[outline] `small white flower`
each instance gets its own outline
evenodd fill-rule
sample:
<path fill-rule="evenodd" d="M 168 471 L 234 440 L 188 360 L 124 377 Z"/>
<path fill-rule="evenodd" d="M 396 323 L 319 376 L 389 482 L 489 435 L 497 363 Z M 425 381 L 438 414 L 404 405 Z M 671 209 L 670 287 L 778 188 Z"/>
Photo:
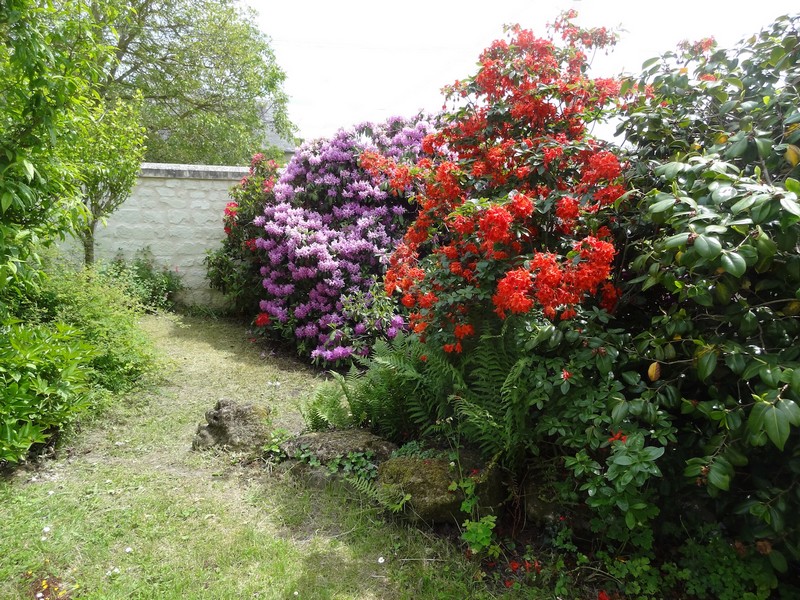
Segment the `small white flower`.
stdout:
<path fill-rule="evenodd" d="M 107 484 L 109 484 L 113 483 L 112 480 L 109 479 L 105 480 L 106 485 Z"/>
<path fill-rule="evenodd" d="M 47 541 L 47 537 L 45 536 L 41 536 L 40 540 L 43 542 Z"/>
<path fill-rule="evenodd" d="M 132 547 L 126 547 L 125 550 L 126 553 L 131 553 L 133 551 Z"/>
<path fill-rule="evenodd" d="M 36 598 L 44 598 L 44 596 L 43 592 L 39 592 L 36 594 Z"/>
<path fill-rule="evenodd" d="M 51 490 L 52 491 L 48 491 L 48 495 L 54 495 L 55 492 Z"/>
<path fill-rule="evenodd" d="M 114 574 L 118 574 L 120 573 L 120 569 L 118 567 L 114 567 L 113 572 Z"/>
<path fill-rule="evenodd" d="M 382 556 L 378 558 L 378 562 L 379 564 L 383 564 L 385 562 L 385 558 Z"/>
<path fill-rule="evenodd" d="M 51 530 L 52 529 L 48 526 L 46 526 L 43 528 L 43 532 L 45 533 L 49 533 Z"/>
<path fill-rule="evenodd" d="M 299 592 L 298 591 L 294 591 L 293 595 L 295 596 L 299 596 Z"/>

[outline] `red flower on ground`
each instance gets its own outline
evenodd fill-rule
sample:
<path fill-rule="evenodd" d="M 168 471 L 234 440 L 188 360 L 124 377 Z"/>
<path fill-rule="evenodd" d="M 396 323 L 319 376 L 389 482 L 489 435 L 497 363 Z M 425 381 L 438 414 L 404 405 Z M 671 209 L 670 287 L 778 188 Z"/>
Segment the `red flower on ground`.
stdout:
<path fill-rule="evenodd" d="M 266 313 L 262 312 L 257 315 L 255 321 L 255 325 L 259 327 L 264 327 L 270 324 L 270 315 Z"/>
<path fill-rule="evenodd" d="M 627 439 L 627 436 L 623 435 L 621 431 L 617 431 L 616 433 L 612 432 L 613 435 L 608 439 L 609 443 L 613 443 L 615 441 L 620 441 L 624 443 L 625 443 Z"/>

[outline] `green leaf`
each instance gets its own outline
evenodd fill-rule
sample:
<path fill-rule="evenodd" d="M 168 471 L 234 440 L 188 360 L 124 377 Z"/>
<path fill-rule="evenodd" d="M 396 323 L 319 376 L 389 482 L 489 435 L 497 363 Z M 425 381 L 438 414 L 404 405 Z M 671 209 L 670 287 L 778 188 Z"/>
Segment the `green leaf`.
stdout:
<path fill-rule="evenodd" d="M 788 570 L 788 566 L 787 561 L 783 554 L 779 550 L 772 549 L 768 555 L 769 560 L 772 566 L 777 572 L 782 573 L 786 573 Z"/>
<path fill-rule="evenodd" d="M 748 428 L 752 434 L 757 434 L 763 430 L 765 418 L 769 405 L 763 402 L 758 402 L 752 408 L 748 417 Z"/>
<path fill-rule="evenodd" d="M 22 165 L 25 172 L 26 177 L 29 183 L 33 178 L 35 173 L 33 164 L 26 159 L 22 159 Z"/>
<path fill-rule="evenodd" d="M 636 527 L 636 520 L 635 516 L 633 512 L 627 512 L 625 516 L 625 522 L 628 528 L 632 530 Z"/>
<path fill-rule="evenodd" d="M 717 352 L 713 348 L 707 347 L 702 349 L 697 359 L 697 373 L 701 381 L 705 381 L 715 370 L 717 363 Z"/>
<path fill-rule="evenodd" d="M 747 151 L 748 145 L 748 139 L 744 137 L 738 141 L 727 148 L 724 154 L 728 158 L 736 158 L 742 156 Z"/>
<path fill-rule="evenodd" d="M 628 415 L 629 409 L 628 402 L 622 401 L 614 405 L 611 412 L 611 416 L 613 424 L 619 424 Z"/>
<path fill-rule="evenodd" d="M 800 426 L 800 408 L 792 399 L 781 399 L 777 404 L 778 409 L 785 413 L 787 419 L 792 426 Z"/>
<path fill-rule="evenodd" d="M 773 405 L 765 404 L 766 408 L 764 415 L 764 428 L 769 438 L 778 449 L 782 451 L 789 436 L 790 432 L 790 425 L 786 414 Z"/>
<path fill-rule="evenodd" d="M 649 212 L 653 214 L 663 212 L 674 206 L 676 202 L 674 198 L 664 199 L 653 204 L 648 207 Z"/>
<path fill-rule="evenodd" d="M 793 178 L 787 178 L 784 183 L 787 190 L 800 196 L 800 181 Z"/>
<path fill-rule="evenodd" d="M 635 371 L 626 371 L 621 373 L 621 377 L 626 384 L 633 386 L 637 384 L 641 381 L 641 377 L 639 373 Z"/>
<path fill-rule="evenodd" d="M 755 141 L 758 151 L 759 156 L 763 159 L 767 159 L 772 152 L 772 140 L 767 138 L 756 138 Z"/>
<path fill-rule="evenodd" d="M 730 185 L 720 185 L 712 194 L 712 199 L 717 203 L 721 203 L 729 200 L 733 198 L 738 195 L 739 191 L 734 186 Z"/>
<path fill-rule="evenodd" d="M 744 258 L 736 252 L 730 251 L 726 251 L 721 258 L 722 267 L 729 273 L 736 277 L 741 277 L 746 270 L 746 263 Z"/>
<path fill-rule="evenodd" d="M 661 57 L 653 57 L 643 62 L 642 67 L 643 70 L 659 62 L 660 58 Z M 787 122 L 788 124 L 788 119 Z"/>
<path fill-rule="evenodd" d="M 790 198 L 782 197 L 780 201 L 781 206 L 788 212 L 796 216 L 800 217 L 800 204 L 796 201 Z"/>
<path fill-rule="evenodd" d="M 708 483 L 720 490 L 729 490 L 731 477 L 726 471 L 725 467 L 718 462 L 720 461 L 715 461 L 711 466 L 708 473 Z"/>
<path fill-rule="evenodd" d="M 710 259 L 719 255 L 722 248 L 721 244 L 717 238 L 704 235 L 699 235 L 694 242 L 694 246 L 699 255 L 704 258 Z"/>
<path fill-rule="evenodd" d="M 663 243 L 665 249 L 668 249 L 678 247 L 685 245 L 687 241 L 690 234 L 688 233 L 682 233 L 675 235 L 671 236 L 665 239 Z"/>
<path fill-rule="evenodd" d="M 0 208 L 4 214 L 8 210 L 13 200 L 13 196 L 10 191 L 6 191 L 0 199 Z"/>

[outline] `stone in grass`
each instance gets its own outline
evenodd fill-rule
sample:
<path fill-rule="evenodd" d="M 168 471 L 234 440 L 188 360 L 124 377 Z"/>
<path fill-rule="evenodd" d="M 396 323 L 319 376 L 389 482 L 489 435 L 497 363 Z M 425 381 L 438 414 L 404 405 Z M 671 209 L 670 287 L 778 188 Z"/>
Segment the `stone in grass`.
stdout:
<path fill-rule="evenodd" d="M 407 505 L 406 514 L 410 520 L 417 522 L 434 523 L 460 523 L 471 516 L 461 512 L 461 506 L 464 496 L 461 490 L 452 490 L 450 485 L 460 477 L 447 459 L 439 458 L 397 457 L 386 461 L 379 466 L 377 485 L 386 487 L 391 490 L 399 490 L 412 496 Z M 502 503 L 506 495 L 498 468 L 493 468 L 466 472 L 463 476 L 475 478 L 476 484 L 475 492 L 478 497 L 480 510 L 484 513 L 494 512 Z"/>
<path fill-rule="evenodd" d="M 315 456 L 323 465 L 338 457 L 347 457 L 350 452 L 366 454 L 368 452 L 372 452 L 375 462 L 385 461 L 398 446 L 364 429 L 345 429 L 339 430 L 313 432 L 301 435 L 286 441 L 279 448 L 291 459 L 301 452 Z"/>
<path fill-rule="evenodd" d="M 241 405 L 234 401 L 226 399 L 220 399 L 214 408 L 206 412 L 207 425 L 199 425 L 192 444 L 193 450 L 202 450 L 217 446 L 234 450 L 258 450 L 267 442 L 270 433 L 269 422 L 269 409 L 265 407 L 259 407 L 247 404 Z"/>

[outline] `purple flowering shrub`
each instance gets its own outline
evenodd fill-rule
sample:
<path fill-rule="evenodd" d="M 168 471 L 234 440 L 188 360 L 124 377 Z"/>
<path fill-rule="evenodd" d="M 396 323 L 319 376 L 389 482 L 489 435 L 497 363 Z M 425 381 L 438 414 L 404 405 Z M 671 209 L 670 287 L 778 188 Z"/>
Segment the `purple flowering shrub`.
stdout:
<path fill-rule="evenodd" d="M 360 165 L 360 156 L 364 151 L 374 152 L 413 165 L 419 157 L 422 138 L 432 130 L 432 125 L 421 116 L 411 120 L 393 118 L 380 125 L 364 124 L 338 132 L 331 138 L 312 141 L 301 146 L 277 181 L 258 176 L 266 172 L 255 160 L 251 175 L 240 186 L 260 195 L 264 211 L 247 224 L 238 213 L 234 226 L 246 228 L 245 242 L 240 247 L 245 260 L 259 270 L 262 288 L 257 321 L 265 331 L 277 333 L 293 341 L 301 354 L 309 356 L 317 363 L 335 364 L 347 361 L 353 355 L 366 355 L 372 342 L 377 336 L 394 337 L 405 325 L 404 318 L 396 313 L 396 303 L 385 296 L 380 284 L 390 255 L 417 212 L 409 201 L 412 189 L 399 194 L 390 190 L 384 176 L 372 174 Z"/>

